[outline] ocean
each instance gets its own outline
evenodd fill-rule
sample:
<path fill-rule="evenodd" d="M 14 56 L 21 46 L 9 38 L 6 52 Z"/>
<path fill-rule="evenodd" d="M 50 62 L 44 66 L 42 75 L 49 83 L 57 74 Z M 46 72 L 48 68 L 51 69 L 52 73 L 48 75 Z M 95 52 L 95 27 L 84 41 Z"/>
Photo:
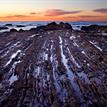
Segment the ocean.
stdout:
<path fill-rule="evenodd" d="M 8 26 L 8 29 L 4 30 L 0 30 L 0 32 L 10 31 L 10 29 L 14 29 L 19 30 L 21 29 L 26 30 L 30 30 L 32 28 L 36 28 L 38 26 L 45 25 L 51 22 L 47 21 L 14 21 L 8 22 L 10 21 L 6 21 L 4 22 L 0 22 L 0 26 L 5 26 L 7 24 L 12 24 L 12 26 Z M 71 24 L 74 30 L 80 30 L 82 26 L 87 26 L 95 24 L 100 25 L 107 25 L 107 22 L 92 22 L 84 21 L 81 21 L 77 22 L 67 22 L 67 23 Z M 24 27 L 17 27 L 17 25 L 24 25 Z M 59 23 L 58 21 L 57 23 Z"/>

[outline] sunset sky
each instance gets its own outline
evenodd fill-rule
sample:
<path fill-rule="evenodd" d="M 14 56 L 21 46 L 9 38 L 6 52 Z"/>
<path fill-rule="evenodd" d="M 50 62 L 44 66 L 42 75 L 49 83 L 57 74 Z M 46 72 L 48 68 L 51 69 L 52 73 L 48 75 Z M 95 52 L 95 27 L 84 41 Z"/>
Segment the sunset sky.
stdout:
<path fill-rule="evenodd" d="M 107 21 L 107 0 L 0 0 L 0 21 Z"/>

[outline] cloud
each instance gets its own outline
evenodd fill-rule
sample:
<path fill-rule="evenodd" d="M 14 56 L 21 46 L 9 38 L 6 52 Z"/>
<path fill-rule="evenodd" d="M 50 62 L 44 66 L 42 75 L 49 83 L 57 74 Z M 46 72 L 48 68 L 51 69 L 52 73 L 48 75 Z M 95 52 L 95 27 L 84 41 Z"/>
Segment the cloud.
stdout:
<path fill-rule="evenodd" d="M 64 16 L 64 18 L 72 19 L 73 18 L 78 18 L 75 16 Z"/>
<path fill-rule="evenodd" d="M 95 18 L 100 17 L 102 16 L 98 16 L 90 15 L 82 15 L 78 17 L 83 18 Z"/>
<path fill-rule="evenodd" d="M 107 13 L 107 8 L 101 8 L 93 10 L 95 12 L 103 13 Z"/>
<path fill-rule="evenodd" d="M 59 9 L 50 9 L 45 12 L 45 16 L 57 16 L 61 15 L 74 14 L 80 13 L 82 11 L 67 11 Z"/>
<path fill-rule="evenodd" d="M 35 12 L 31 12 L 30 15 L 34 15 L 38 13 Z"/>
<path fill-rule="evenodd" d="M 11 17 L 29 17 L 26 15 L 14 15 Z"/>
<path fill-rule="evenodd" d="M 32 12 L 28 14 L 32 15 L 38 15 L 42 13 L 40 12 Z"/>
<path fill-rule="evenodd" d="M 26 15 L 9 15 L 7 16 L 0 17 L 1 18 L 15 18 L 13 17 L 18 18 L 30 17 Z"/>
<path fill-rule="evenodd" d="M 39 13 L 32 12 L 30 13 L 28 14 L 30 15 L 21 15 L 21 14 L 9 15 L 0 17 L 1 18 L 21 18 L 32 17 L 32 15 L 41 14 Z"/>

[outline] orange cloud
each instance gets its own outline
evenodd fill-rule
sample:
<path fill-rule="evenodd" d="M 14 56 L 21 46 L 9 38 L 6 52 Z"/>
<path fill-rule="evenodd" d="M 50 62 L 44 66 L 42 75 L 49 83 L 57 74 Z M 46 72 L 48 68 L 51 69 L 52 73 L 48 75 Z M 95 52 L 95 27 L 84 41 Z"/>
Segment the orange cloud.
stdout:
<path fill-rule="evenodd" d="M 67 11 L 59 9 L 50 9 L 44 12 L 40 12 L 36 13 L 37 12 L 31 12 L 30 14 L 30 12 L 27 14 L 18 14 L 3 16 L 0 17 L 0 21 L 107 21 L 107 17 L 106 17 L 107 15 L 100 15 L 96 13 L 94 16 L 92 10 L 90 13 L 86 13 L 82 11 Z"/>
<path fill-rule="evenodd" d="M 38 13 L 34 12 L 29 13 L 32 15 L 36 15 Z"/>
<path fill-rule="evenodd" d="M 30 17 L 26 15 L 7 15 L 9 16 L 4 16 L 0 17 L 1 18 L 21 18 Z"/>
<path fill-rule="evenodd" d="M 76 14 L 82 12 L 80 10 L 78 11 L 67 11 L 59 9 L 50 9 L 45 12 L 45 16 L 54 16 L 65 15 L 72 14 Z"/>
<path fill-rule="evenodd" d="M 32 12 L 28 14 L 32 15 L 38 15 L 42 13 L 39 12 Z"/>

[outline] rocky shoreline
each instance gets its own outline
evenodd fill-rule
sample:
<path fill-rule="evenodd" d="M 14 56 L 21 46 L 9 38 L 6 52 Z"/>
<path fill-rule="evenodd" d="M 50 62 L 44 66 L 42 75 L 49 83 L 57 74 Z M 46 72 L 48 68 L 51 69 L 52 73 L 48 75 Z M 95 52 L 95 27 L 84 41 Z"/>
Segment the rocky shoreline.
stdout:
<path fill-rule="evenodd" d="M 91 26 L 83 26 L 80 31 L 73 30 L 72 26 L 70 24 L 61 22 L 62 23 L 56 24 L 55 21 L 44 26 L 40 26 L 36 28 L 33 28 L 29 30 L 22 30 L 17 31 L 16 29 L 12 29 L 8 32 L 0 33 L 0 107 L 107 107 L 107 26 L 89 25 Z M 22 28 L 22 25 L 17 26 Z M 10 24 L 6 26 L 11 26 Z"/>

